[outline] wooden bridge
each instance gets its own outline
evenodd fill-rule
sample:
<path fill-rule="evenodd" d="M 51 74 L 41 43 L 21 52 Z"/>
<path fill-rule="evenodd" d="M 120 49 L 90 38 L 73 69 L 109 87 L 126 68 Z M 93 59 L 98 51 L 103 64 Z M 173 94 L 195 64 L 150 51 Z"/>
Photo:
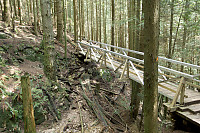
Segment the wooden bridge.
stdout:
<path fill-rule="evenodd" d="M 187 63 L 174 60 L 159 56 L 158 59 L 159 63 L 158 70 L 159 74 L 158 79 L 158 93 L 170 99 L 169 103 L 163 104 L 168 107 L 169 111 L 174 112 L 174 111 L 179 115 L 184 118 L 190 121 L 200 127 L 200 92 L 198 92 L 200 89 L 200 80 L 198 79 L 200 75 L 192 75 L 169 68 L 163 65 L 169 63 L 177 65 L 181 65 L 189 68 L 195 71 L 200 70 L 200 66 Z M 86 55 L 86 60 L 91 59 L 95 60 L 96 62 L 100 62 L 100 67 L 107 67 L 111 68 L 115 71 L 121 72 L 121 79 L 125 77 L 133 80 L 143 85 L 144 84 L 143 79 L 144 60 L 139 59 L 128 56 L 128 53 L 132 53 L 135 55 L 143 56 L 145 54 L 142 52 L 140 52 L 107 44 L 93 41 L 77 41 L 77 47 L 81 53 Z M 111 47 L 116 52 L 110 51 Z"/>

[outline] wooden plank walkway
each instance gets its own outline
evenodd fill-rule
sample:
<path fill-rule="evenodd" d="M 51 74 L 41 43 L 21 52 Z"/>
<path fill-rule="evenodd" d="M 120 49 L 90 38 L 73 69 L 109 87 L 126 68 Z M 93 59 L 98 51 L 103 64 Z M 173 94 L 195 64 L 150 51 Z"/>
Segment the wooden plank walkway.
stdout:
<path fill-rule="evenodd" d="M 192 122 L 200 127 L 200 93 L 196 91 L 186 88 L 185 90 L 184 101 L 184 105 L 180 106 L 178 106 L 180 102 L 180 95 L 176 103 L 176 113 L 177 113 L 182 117 Z M 163 96 L 167 97 L 171 100 L 173 100 L 174 96 L 175 96 L 179 85 L 179 81 L 177 80 L 174 81 L 162 82 L 158 84 L 158 90 L 159 94 L 163 95 Z M 143 71 L 138 69 L 136 70 L 138 71 L 137 75 L 134 69 L 133 69 L 130 64 L 129 69 L 129 78 L 141 84 L 143 84 L 139 78 L 138 76 L 138 72 L 140 76 L 143 80 Z M 112 59 L 111 60 L 111 55 L 109 60 L 109 58 L 106 59 L 106 67 L 113 69 L 113 66 L 117 68 L 124 62 L 120 62 L 120 60 Z M 101 53 L 94 53 L 97 55 L 91 54 L 93 60 L 97 61 L 102 56 L 103 58 L 103 51 L 101 55 Z M 118 69 L 119 74 L 120 73 L 122 73 L 125 66 L 121 65 L 123 66 Z M 159 81 L 163 81 L 162 76 L 159 76 Z M 170 103 L 166 103 L 168 104 L 164 104 L 168 107 L 170 107 Z M 127 74 L 126 71 L 124 77 L 128 75 Z M 83 55 L 84 54 L 87 53 L 82 51 Z"/>

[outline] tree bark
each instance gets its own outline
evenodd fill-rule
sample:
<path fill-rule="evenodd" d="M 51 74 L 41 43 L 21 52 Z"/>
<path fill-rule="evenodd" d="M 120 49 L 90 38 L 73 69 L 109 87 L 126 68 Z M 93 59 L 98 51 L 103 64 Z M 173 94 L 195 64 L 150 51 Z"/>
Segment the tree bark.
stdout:
<path fill-rule="evenodd" d="M 23 102 L 24 124 L 24 132 L 27 133 L 36 133 L 35 123 L 34 116 L 33 104 L 32 100 L 31 91 L 30 81 L 29 74 L 27 73 L 25 73 L 25 75 L 21 77 L 21 81 L 22 93 Z"/>
<path fill-rule="evenodd" d="M 184 52 L 186 43 L 187 33 L 187 21 L 189 16 L 188 13 L 190 12 L 186 11 L 189 9 L 189 1 L 188 0 L 184 0 L 187 1 L 185 3 L 185 7 L 184 22 L 184 29 L 183 38 L 182 49 L 181 53 L 182 51 L 181 61 L 184 62 L 184 57 L 185 59 Z M 185 71 L 184 70 L 184 66 L 182 64 L 181 68 L 181 72 Z"/>
<path fill-rule="evenodd" d="M 36 4 L 36 0 L 33 0 L 33 7 L 34 21 L 34 32 L 37 37 L 38 34 L 37 21 L 37 15 Z"/>
<path fill-rule="evenodd" d="M 14 10 L 15 17 L 17 17 L 17 11 L 16 0 L 13 0 Z"/>
<path fill-rule="evenodd" d="M 76 7 L 76 0 L 73 0 L 73 4 L 74 18 L 74 37 L 75 35 L 74 40 L 75 44 L 77 40 L 78 40 L 77 35 L 77 20 Z"/>
<path fill-rule="evenodd" d="M 64 15 L 63 13 L 64 17 L 64 33 L 65 47 L 65 56 L 64 56 L 66 60 L 67 58 L 67 33 L 66 22 L 67 24 L 66 17 L 66 9 L 67 11 L 66 6 L 67 8 L 65 1 L 66 0 L 63 0 L 63 8 L 64 6 L 63 11 Z"/>
<path fill-rule="evenodd" d="M 61 42 L 62 42 L 63 38 L 63 7 L 62 0 L 57 0 L 56 3 L 56 7 L 57 11 L 56 9 L 57 13 L 57 40 Z"/>
<path fill-rule="evenodd" d="M 10 9 L 9 4 L 9 0 L 4 0 L 4 10 L 3 21 L 8 25 L 10 25 L 10 14 L 9 7 Z"/>
<path fill-rule="evenodd" d="M 134 26 L 133 28 L 134 25 L 134 20 L 133 19 L 134 15 L 133 17 L 134 9 L 133 11 L 134 7 L 133 9 L 134 3 L 134 1 L 132 0 L 128 0 L 127 7 L 128 5 L 128 37 L 129 49 L 133 50 L 134 48 L 134 39 L 133 32 Z M 128 55 L 133 57 L 133 53 L 128 53 L 130 54 Z"/>
<path fill-rule="evenodd" d="M 168 54 L 168 58 L 171 59 L 172 57 L 172 45 L 173 31 L 173 23 L 174 9 L 174 0 L 172 0 L 171 3 L 170 7 L 171 5 L 171 14 L 170 27 L 170 34 L 169 41 Z M 172 63 L 168 62 L 168 68 L 171 68 L 171 64 Z"/>
<path fill-rule="evenodd" d="M 144 0 L 144 51 L 144 127 L 145 133 L 157 133 L 158 131 L 158 124 L 157 120 L 158 116 L 158 104 L 157 106 L 158 100 L 157 101 L 158 93 L 158 64 L 157 60 L 158 56 L 159 38 L 159 0 Z"/>
<path fill-rule="evenodd" d="M 18 13 L 20 20 L 20 25 L 22 25 L 22 21 L 21 8 L 21 0 L 18 0 Z"/>
<path fill-rule="evenodd" d="M 54 57 L 54 40 L 53 31 L 52 18 L 51 11 L 50 0 L 42 0 L 40 1 L 41 5 L 42 20 L 43 28 L 43 37 L 44 55 L 44 63 L 43 61 L 44 67 L 44 72 L 45 74 L 48 78 L 49 79 L 53 81 L 56 81 L 56 77 L 55 70 L 54 65 L 55 67 L 54 60 L 55 60 Z"/>
<path fill-rule="evenodd" d="M 115 0 L 112 0 L 112 20 L 111 33 L 111 45 L 115 46 L 114 45 L 115 41 L 115 36 L 114 38 L 115 34 Z M 114 49 L 112 46 L 111 51 L 114 51 Z"/>

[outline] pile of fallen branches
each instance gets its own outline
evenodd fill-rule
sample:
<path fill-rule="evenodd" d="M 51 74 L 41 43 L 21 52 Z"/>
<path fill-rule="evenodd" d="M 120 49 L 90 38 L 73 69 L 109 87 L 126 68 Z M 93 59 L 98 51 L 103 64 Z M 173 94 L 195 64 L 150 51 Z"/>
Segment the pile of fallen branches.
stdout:
<path fill-rule="evenodd" d="M 119 103 L 117 99 L 122 95 L 119 94 L 123 93 L 124 87 L 125 87 L 125 83 L 123 83 L 121 90 L 117 93 L 113 91 L 107 90 L 109 89 L 104 89 L 100 87 L 100 83 L 96 82 L 95 83 L 93 82 L 94 85 L 91 85 L 90 81 L 89 76 L 85 75 L 87 76 L 83 76 L 83 80 L 80 79 L 81 86 L 82 90 L 81 94 L 86 101 L 88 106 L 89 106 L 98 119 L 98 120 L 102 122 L 105 128 L 103 129 L 105 130 L 109 130 L 109 132 L 127 132 L 129 129 L 125 121 L 120 114 L 122 110 L 125 110 L 125 107 Z"/>

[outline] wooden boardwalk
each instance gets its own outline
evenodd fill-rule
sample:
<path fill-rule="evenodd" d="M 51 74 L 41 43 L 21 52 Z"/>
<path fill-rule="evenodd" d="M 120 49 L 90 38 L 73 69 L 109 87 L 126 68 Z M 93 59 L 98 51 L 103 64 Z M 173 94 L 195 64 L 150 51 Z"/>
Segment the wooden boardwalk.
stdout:
<path fill-rule="evenodd" d="M 168 107 L 170 111 L 174 111 L 182 117 L 192 122 L 200 127 L 200 92 L 196 91 L 200 88 L 199 86 L 193 83 L 200 83 L 200 81 L 196 79 L 194 75 L 191 75 L 161 66 L 159 68 L 159 74 L 160 73 L 158 81 L 159 82 L 158 87 L 158 93 L 170 99 L 170 103 L 163 104 Z M 77 42 L 78 46 L 83 54 L 86 54 L 86 58 L 91 58 L 96 61 L 100 63 L 102 67 L 103 65 L 121 73 L 121 78 L 126 77 L 131 79 L 143 85 L 143 61 L 138 59 L 132 58 L 126 55 L 126 51 L 142 55 L 143 53 L 135 51 L 128 50 L 123 48 L 115 47 L 117 50 L 121 50 L 121 53 L 117 53 L 115 52 L 109 51 L 111 45 L 100 43 L 91 43 L 86 42 Z M 161 57 L 158 58 L 163 59 L 176 64 L 180 63 L 182 65 L 191 67 L 195 69 L 200 69 L 200 66 L 195 65 L 177 61 Z M 165 72 L 171 73 L 169 75 L 163 74 Z M 189 89 L 192 85 L 193 90 Z"/>

